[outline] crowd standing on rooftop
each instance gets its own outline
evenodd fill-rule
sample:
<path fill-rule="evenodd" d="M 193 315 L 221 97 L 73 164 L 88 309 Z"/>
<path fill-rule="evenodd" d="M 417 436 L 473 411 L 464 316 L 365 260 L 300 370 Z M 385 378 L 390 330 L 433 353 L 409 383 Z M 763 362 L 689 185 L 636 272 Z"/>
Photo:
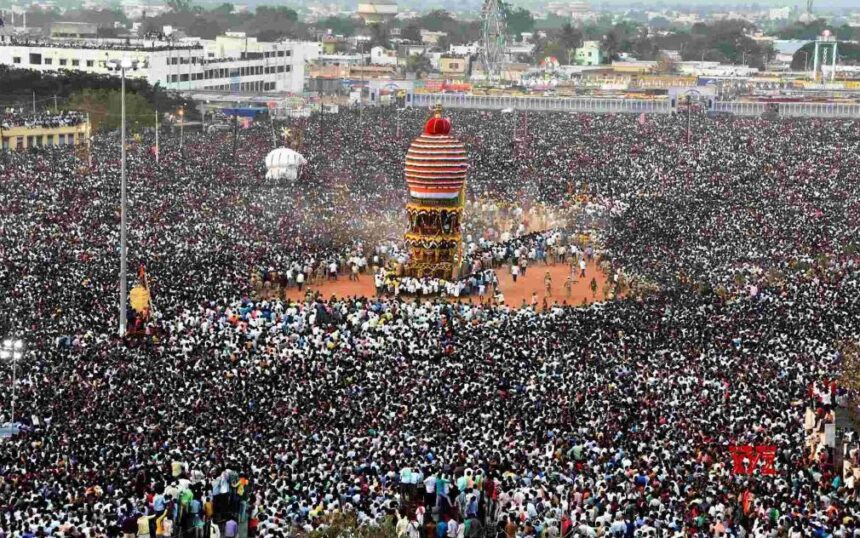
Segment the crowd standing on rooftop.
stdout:
<path fill-rule="evenodd" d="M 28 114 L 10 108 L 3 111 L 2 116 L 0 116 L 0 124 L 5 129 L 10 129 L 16 127 L 43 128 L 52 128 L 64 126 L 72 126 L 79 125 L 86 122 L 86 115 L 75 112 L 59 111 L 34 114 Z"/>
<path fill-rule="evenodd" d="M 17 368 L 16 436 L 0 441 L 0 536 L 236 536 L 240 522 L 252 536 L 279 537 L 328 528 L 341 518 L 366 526 L 390 526 L 398 537 L 618 536 L 857 536 L 860 532 L 857 484 L 837 472 L 832 451 L 809 446 L 802 418 L 807 404 L 826 418 L 844 391 L 835 380 L 844 357 L 838 351 L 860 336 L 858 260 L 860 145 L 854 121 L 693 118 L 693 143 L 684 144 L 686 119 L 530 113 L 527 134 L 517 131 L 517 117 L 478 111 L 451 111 L 455 135 L 465 142 L 470 158 L 469 199 L 564 208 L 581 203 L 608 265 L 651 290 L 583 308 L 526 307 L 435 299 L 416 301 L 388 296 L 263 300 L 252 294 L 251 270 L 329 265 L 333 261 L 372 256 L 405 230 L 403 159 L 410 138 L 395 133 L 419 133 L 425 112 L 368 110 L 313 117 L 300 125 L 308 166 L 295 184 L 274 184 L 261 178 L 269 131 L 244 130 L 234 157 L 230 135 L 185 136 L 184 148 L 165 135 L 156 165 L 147 135 L 129 149 L 129 266 L 145 265 L 155 309 L 142 337 L 117 338 L 119 151 L 116 134 L 95 139 L 92 168 L 70 147 L 8 153 L 0 175 L 0 330 L 26 339 L 28 353 Z M 734 473 L 729 445 L 775 445 L 775 476 Z M 534 250 L 554 235 L 516 233 L 526 212 L 506 230 L 469 229 L 476 254 L 512 241 Z M 11 402 L 4 398 L 0 408 L 8 421 Z"/>

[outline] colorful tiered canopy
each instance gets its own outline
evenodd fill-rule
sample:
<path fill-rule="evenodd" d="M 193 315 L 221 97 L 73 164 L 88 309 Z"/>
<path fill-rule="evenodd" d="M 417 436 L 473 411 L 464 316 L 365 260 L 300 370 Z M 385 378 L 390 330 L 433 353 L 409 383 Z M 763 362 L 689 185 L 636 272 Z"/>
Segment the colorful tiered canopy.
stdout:
<path fill-rule="evenodd" d="M 411 197 L 418 199 L 454 199 L 458 197 L 466 179 L 468 160 L 464 144 L 450 135 L 451 124 L 449 119 L 441 117 L 441 112 L 437 112 L 435 116 L 428 120 L 423 134 L 413 141 L 406 156 L 405 174 Z"/>

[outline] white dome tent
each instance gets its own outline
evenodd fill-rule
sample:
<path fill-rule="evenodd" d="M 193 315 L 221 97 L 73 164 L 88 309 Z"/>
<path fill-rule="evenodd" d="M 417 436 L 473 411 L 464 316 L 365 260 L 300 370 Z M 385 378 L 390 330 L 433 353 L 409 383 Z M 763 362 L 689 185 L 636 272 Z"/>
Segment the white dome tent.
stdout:
<path fill-rule="evenodd" d="M 266 156 L 265 163 L 268 170 L 266 174 L 266 179 L 274 179 L 278 180 L 283 179 L 294 181 L 298 178 L 301 167 L 308 162 L 300 153 L 288 148 L 281 147 L 273 150 Z"/>

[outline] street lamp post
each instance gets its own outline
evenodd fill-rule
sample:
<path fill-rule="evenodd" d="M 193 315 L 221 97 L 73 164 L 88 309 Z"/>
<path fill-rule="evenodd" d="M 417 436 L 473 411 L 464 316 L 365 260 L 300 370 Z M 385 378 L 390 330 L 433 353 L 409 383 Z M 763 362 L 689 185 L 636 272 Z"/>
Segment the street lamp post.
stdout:
<path fill-rule="evenodd" d="M 13 435 L 15 432 L 16 389 L 17 371 L 17 363 L 23 358 L 24 350 L 24 342 L 20 339 L 14 339 L 8 338 L 3 340 L 2 345 L 0 345 L 0 358 L 4 361 L 11 361 L 12 367 L 11 413 L 11 417 L 9 422 Z"/>
<path fill-rule="evenodd" d="M 127 275 L 127 187 L 126 164 L 126 122 L 125 89 L 126 70 L 137 68 L 137 62 L 128 59 L 124 59 L 118 62 L 114 61 L 109 63 L 109 67 L 120 71 L 121 75 L 121 207 L 120 254 L 120 286 L 119 309 L 119 337 L 125 337 L 127 330 L 127 310 L 128 298 Z"/>
<path fill-rule="evenodd" d="M 178 113 L 180 117 L 180 154 L 184 157 L 184 109 L 181 108 Z"/>
<path fill-rule="evenodd" d="M 696 90 L 688 90 L 685 94 L 687 98 L 687 117 L 686 142 L 688 146 L 691 141 L 691 115 L 692 111 L 693 95 L 699 96 L 700 98 L 701 94 Z"/>

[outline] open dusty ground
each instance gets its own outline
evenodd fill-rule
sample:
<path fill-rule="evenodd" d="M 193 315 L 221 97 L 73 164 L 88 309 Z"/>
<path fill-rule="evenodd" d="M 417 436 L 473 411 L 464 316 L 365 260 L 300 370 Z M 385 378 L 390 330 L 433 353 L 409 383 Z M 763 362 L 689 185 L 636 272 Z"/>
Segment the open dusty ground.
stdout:
<path fill-rule="evenodd" d="M 519 276 L 515 284 L 507 266 L 497 269 L 497 273 L 506 304 L 513 307 L 519 307 L 532 302 L 532 294 L 537 293 L 538 307 L 542 306 L 545 296 L 550 307 L 555 301 L 561 304 L 565 302 L 569 305 L 579 305 L 584 301 L 588 303 L 604 300 L 603 288 L 607 278 L 594 262 L 590 262 L 586 268 L 586 278 L 579 278 L 578 270 L 569 295 L 564 284 L 570 272 L 569 266 L 565 264 L 544 265 L 539 264 L 528 267 L 525 276 Z M 372 275 L 360 275 L 358 282 L 348 280 L 347 275 L 340 275 L 338 281 L 327 281 L 319 286 L 312 285 L 305 288 L 320 292 L 325 299 L 331 296 L 339 297 L 360 296 L 370 297 L 375 294 Z M 304 298 L 304 292 L 292 287 L 287 294 L 289 298 L 297 300 Z M 546 293 L 544 279 L 546 272 L 550 272 L 552 288 L 550 296 Z M 593 294 L 591 287 L 592 277 L 597 281 L 597 293 Z M 478 296 L 473 296 L 471 300 L 479 300 Z"/>

